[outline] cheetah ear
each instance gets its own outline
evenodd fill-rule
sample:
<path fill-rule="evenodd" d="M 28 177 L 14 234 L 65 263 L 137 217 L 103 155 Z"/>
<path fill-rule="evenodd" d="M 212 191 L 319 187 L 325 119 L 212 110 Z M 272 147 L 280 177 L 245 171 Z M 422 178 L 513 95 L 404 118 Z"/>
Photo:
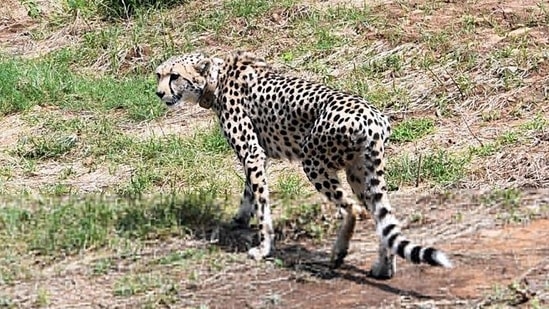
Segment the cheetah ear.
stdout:
<path fill-rule="evenodd" d="M 201 75 L 204 76 L 209 70 L 211 65 L 211 61 L 209 58 L 201 60 L 199 63 L 198 63 L 194 65 L 195 70 Z"/>

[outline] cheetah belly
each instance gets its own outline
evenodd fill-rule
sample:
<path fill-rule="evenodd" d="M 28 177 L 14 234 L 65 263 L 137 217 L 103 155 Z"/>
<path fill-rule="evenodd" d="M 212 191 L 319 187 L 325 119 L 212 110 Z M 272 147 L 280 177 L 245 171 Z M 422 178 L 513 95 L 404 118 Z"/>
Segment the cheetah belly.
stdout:
<path fill-rule="evenodd" d="M 280 159 L 299 160 L 303 156 L 301 147 L 303 138 L 309 133 L 310 128 L 305 128 L 302 126 L 295 127 L 292 123 L 292 119 L 284 113 L 280 114 L 270 115 L 264 119 L 257 119 L 254 121 L 255 129 L 259 136 L 259 140 L 261 145 L 265 150 L 268 157 L 276 159 Z"/>

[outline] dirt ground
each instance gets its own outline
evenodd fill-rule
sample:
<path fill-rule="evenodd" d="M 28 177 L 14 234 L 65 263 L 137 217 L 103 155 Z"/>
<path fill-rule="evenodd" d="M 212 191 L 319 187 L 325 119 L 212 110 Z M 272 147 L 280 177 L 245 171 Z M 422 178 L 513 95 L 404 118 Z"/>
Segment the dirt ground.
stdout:
<path fill-rule="evenodd" d="M 202 287 L 191 296 L 198 303 L 205 303 L 212 308 L 259 308 L 280 305 L 285 308 L 364 308 L 368 307 L 429 308 L 460 308 L 485 307 L 498 304 L 530 306 L 529 301 L 535 296 L 548 306 L 549 296 L 545 287 L 549 278 L 549 220 L 545 218 L 536 219 L 524 224 L 508 226 L 496 222 L 490 213 L 493 209 L 482 207 L 475 201 L 477 197 L 464 195 L 449 199 L 434 199 L 427 195 L 415 197 L 401 195 L 393 196 L 393 202 L 398 205 L 411 204 L 430 211 L 427 222 L 419 228 L 415 226 L 406 232 L 415 239 L 440 239 L 435 244 L 449 253 L 454 265 L 453 269 L 443 269 L 412 265 L 401 260 L 397 261 L 397 275 L 391 280 L 381 281 L 370 278 L 367 271 L 375 258 L 375 239 L 372 233 L 374 225 L 368 220 L 362 222 L 352 242 L 350 255 L 342 269 L 332 270 L 327 265 L 330 243 L 314 244 L 295 242 L 287 242 L 279 248 L 278 257 L 284 261 L 285 268 L 269 268 L 259 275 L 240 272 L 228 274 L 228 278 Z M 535 207 L 546 204 L 549 198 L 547 190 L 531 191 L 524 205 Z M 514 283 L 517 289 L 495 298 L 496 289 L 503 289 Z M 453 223 L 451 217 L 462 211 L 467 219 L 459 223 Z M 442 211 L 444 205 L 456 205 L 451 211 Z M 229 282 L 239 282 L 238 288 Z M 274 296 L 265 300 L 265 295 Z"/>
<path fill-rule="evenodd" d="M 414 211 L 429 211 L 422 224 L 408 223 L 403 230 L 412 238 L 432 243 L 449 253 L 455 268 L 445 269 L 413 265 L 398 259 L 396 276 L 392 280 L 381 281 L 368 277 L 368 270 L 375 257 L 376 241 L 373 235 L 373 223 L 369 220 L 361 221 L 352 242 L 350 254 L 341 269 L 329 269 L 328 257 L 332 238 L 312 243 L 307 240 L 287 240 L 279 243 L 275 259 L 259 263 L 245 259 L 243 253 L 236 253 L 236 258 L 217 271 L 207 264 L 201 263 L 194 266 L 201 279 L 196 282 L 188 282 L 188 272 L 175 271 L 171 275 L 168 267 L 162 271 L 181 283 L 176 294 L 178 302 L 161 307 L 172 308 L 394 308 L 480 308 L 517 306 L 530 309 L 534 298 L 541 307 L 549 305 L 549 294 L 547 288 L 549 277 L 549 220 L 546 216 L 535 218 L 522 224 L 504 225 L 493 216 L 494 207 L 484 207 L 479 204 L 478 196 L 465 193 L 449 198 L 424 194 L 417 196 L 398 194 L 391 199 L 395 205 L 414 205 Z M 46 265 L 36 279 L 9 286 L 5 290 L 22 307 L 33 307 L 40 289 L 48 288 L 50 308 L 127 308 L 142 307 L 144 296 L 130 298 L 111 295 L 116 283 L 124 274 L 152 265 L 155 258 L 168 253 L 195 247 L 215 247 L 204 240 L 183 240 L 157 241 L 139 250 L 138 260 L 128 260 L 119 256 L 108 276 L 90 276 L 89 270 L 91 263 L 105 257 L 98 253 L 88 253 Z M 549 192 L 545 190 L 531 190 L 523 201 L 525 207 L 540 207 L 549 203 Z M 463 220 L 453 221 L 458 213 L 463 215 Z M 412 209 L 402 208 L 403 216 Z M 444 210 L 447 205 L 453 205 L 450 211 Z"/>

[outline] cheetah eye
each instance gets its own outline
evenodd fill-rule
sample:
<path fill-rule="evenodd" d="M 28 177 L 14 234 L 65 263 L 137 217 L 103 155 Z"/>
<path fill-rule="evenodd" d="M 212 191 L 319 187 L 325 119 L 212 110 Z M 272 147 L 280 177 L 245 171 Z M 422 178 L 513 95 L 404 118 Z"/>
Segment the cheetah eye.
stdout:
<path fill-rule="evenodd" d="M 172 81 L 177 79 L 181 76 L 179 75 L 181 74 L 173 73 L 171 74 L 170 75 L 170 80 L 172 80 Z"/>

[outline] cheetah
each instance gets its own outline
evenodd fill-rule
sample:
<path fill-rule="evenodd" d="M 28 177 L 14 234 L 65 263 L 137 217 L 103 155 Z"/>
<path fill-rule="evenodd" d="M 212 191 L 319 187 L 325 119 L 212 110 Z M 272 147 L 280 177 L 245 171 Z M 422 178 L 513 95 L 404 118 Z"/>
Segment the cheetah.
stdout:
<path fill-rule="evenodd" d="M 375 278 L 386 279 L 392 278 L 396 270 L 395 254 L 416 264 L 425 263 L 433 266 L 452 267 L 451 262 L 443 252 L 431 247 L 426 247 L 413 243 L 402 234 L 400 224 L 394 215 L 388 198 L 386 182 L 384 178 L 385 169 L 384 148 L 392 130 L 387 117 L 361 97 L 336 90 L 322 84 L 284 75 L 271 67 L 265 60 L 250 52 L 236 51 L 222 57 L 211 57 L 198 52 L 171 57 L 157 67 L 157 95 L 167 106 L 174 106 L 179 103 L 196 104 L 205 109 L 212 109 L 219 121 L 223 134 L 243 166 L 246 180 L 238 211 L 233 221 L 246 227 L 253 216 L 258 220 L 260 244 L 247 251 L 250 257 L 259 260 L 272 255 L 274 251 L 274 233 L 270 209 L 266 165 L 267 159 L 287 159 L 300 161 L 304 172 L 316 189 L 342 210 L 343 218 L 331 254 L 331 265 L 336 268 L 343 264 L 359 213 L 365 209 L 373 216 L 379 241 L 377 261 L 371 266 L 370 275 Z M 360 204 L 350 198 L 343 188 L 337 173 L 340 169 L 345 171 L 346 179 Z"/>

